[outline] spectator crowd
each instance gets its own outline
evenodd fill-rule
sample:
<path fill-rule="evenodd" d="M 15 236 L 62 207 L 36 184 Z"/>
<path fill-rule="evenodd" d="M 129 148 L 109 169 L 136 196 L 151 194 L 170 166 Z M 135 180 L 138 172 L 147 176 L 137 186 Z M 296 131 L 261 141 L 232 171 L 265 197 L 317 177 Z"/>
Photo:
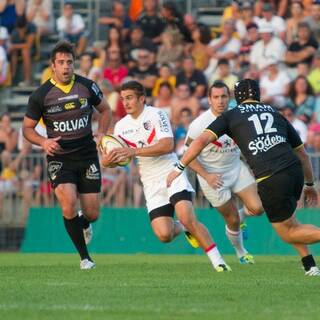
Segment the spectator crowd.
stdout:
<path fill-rule="evenodd" d="M 112 109 L 114 123 L 126 114 L 117 92 L 124 81 L 136 79 L 146 87 L 148 103 L 164 110 L 168 113 L 175 131 L 176 153 L 182 154 L 185 135 L 192 120 L 208 108 L 207 89 L 215 80 L 223 80 L 231 90 L 230 108 L 234 107 L 233 88 L 238 79 L 251 78 L 260 82 L 263 102 L 276 106 L 298 131 L 311 154 L 317 155 L 312 158 L 316 177 L 319 181 L 320 130 L 320 0 L 286 0 L 230 1 L 222 13 L 220 26 L 206 25 L 189 13 L 183 15 L 175 1 L 161 2 L 155 0 L 112 2 L 111 16 L 103 16 L 96 22 L 107 27 L 107 31 L 101 40 L 93 42 L 83 16 L 74 9 L 73 2 L 65 2 L 60 16 L 55 18 L 52 13 L 53 0 L 1 0 L 0 8 L 0 87 L 15 85 L 23 86 L 35 84 L 32 73 L 32 60 L 39 52 L 42 40 L 56 32 L 61 39 L 67 39 L 75 45 L 77 58 L 77 73 L 98 82 Z M 48 195 L 51 191 L 46 182 L 40 165 L 22 160 L 31 154 L 42 155 L 40 151 L 24 143 L 20 133 L 10 125 L 10 113 L 1 116 L 0 129 L 0 148 L 2 164 L 0 180 L 0 201 L 9 190 L 16 192 L 20 187 L 27 209 L 33 200 L 23 190 L 37 193 L 38 203 L 50 205 Z M 105 169 L 103 179 L 103 202 L 106 206 L 111 202 L 118 206 L 127 206 L 126 194 L 131 187 L 134 206 L 142 205 L 142 191 L 137 176 L 136 164 L 132 163 L 129 168 Z M 18 63 L 22 64 L 23 80 L 15 84 Z M 42 83 L 51 77 L 50 65 L 42 71 Z M 17 154 L 14 161 L 10 161 L 11 154 Z"/>

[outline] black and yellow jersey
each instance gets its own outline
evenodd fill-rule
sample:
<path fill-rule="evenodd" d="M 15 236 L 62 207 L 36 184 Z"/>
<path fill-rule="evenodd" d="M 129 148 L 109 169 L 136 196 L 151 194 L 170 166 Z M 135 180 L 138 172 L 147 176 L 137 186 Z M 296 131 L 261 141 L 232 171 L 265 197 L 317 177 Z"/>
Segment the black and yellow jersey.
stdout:
<path fill-rule="evenodd" d="M 91 120 L 94 106 L 99 105 L 102 99 L 102 93 L 97 84 L 90 80 L 78 75 L 74 75 L 70 84 L 64 86 L 56 83 L 53 79 L 49 79 L 35 91 L 31 95 L 29 99 L 26 117 L 39 121 L 42 118 L 46 127 L 48 138 L 53 138 L 61 136 L 59 143 L 63 150 L 57 154 L 73 156 L 84 156 L 88 153 L 97 151 L 92 135 Z"/>
<path fill-rule="evenodd" d="M 255 101 L 243 103 L 223 114 L 210 124 L 206 129 L 219 137 L 225 134 L 233 138 L 243 154 L 257 179 L 262 179 L 282 170 L 294 164 L 299 163 L 299 158 L 294 154 L 294 149 L 303 145 L 299 135 L 289 122 L 272 106 L 263 104 Z"/>

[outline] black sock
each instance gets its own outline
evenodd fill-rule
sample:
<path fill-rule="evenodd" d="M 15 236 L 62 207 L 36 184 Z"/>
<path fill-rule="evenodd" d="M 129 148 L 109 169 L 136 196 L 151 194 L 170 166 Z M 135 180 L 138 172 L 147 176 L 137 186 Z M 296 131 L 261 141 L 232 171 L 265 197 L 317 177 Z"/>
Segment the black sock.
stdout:
<path fill-rule="evenodd" d="M 83 234 L 83 230 L 79 219 L 78 215 L 72 219 L 68 219 L 64 218 L 64 224 L 67 231 L 82 260 L 87 259 L 91 260 L 85 242 Z"/>
<path fill-rule="evenodd" d="M 305 271 L 309 271 L 311 268 L 312 267 L 316 266 L 315 260 L 314 259 L 312 255 L 311 254 L 307 256 L 306 256 L 301 259 L 303 266 L 305 270 Z"/>
<path fill-rule="evenodd" d="M 79 216 L 80 225 L 81 225 L 83 229 L 87 229 L 89 227 L 90 223 L 90 221 L 82 214 L 83 215 Z"/>

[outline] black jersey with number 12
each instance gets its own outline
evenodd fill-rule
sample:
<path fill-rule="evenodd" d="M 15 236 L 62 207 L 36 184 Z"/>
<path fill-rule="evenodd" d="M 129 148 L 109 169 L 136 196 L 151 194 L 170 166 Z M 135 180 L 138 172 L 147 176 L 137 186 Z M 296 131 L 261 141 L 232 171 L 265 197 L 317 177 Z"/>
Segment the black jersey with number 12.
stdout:
<path fill-rule="evenodd" d="M 274 107 L 257 102 L 250 102 L 240 104 L 235 108 L 224 113 L 208 126 L 206 130 L 211 131 L 219 137 L 225 134 L 234 139 L 247 161 L 254 174 L 257 179 L 269 176 L 299 162 L 299 160 L 295 154 L 293 149 L 298 147 L 303 144 L 296 130 L 292 126 Z"/>

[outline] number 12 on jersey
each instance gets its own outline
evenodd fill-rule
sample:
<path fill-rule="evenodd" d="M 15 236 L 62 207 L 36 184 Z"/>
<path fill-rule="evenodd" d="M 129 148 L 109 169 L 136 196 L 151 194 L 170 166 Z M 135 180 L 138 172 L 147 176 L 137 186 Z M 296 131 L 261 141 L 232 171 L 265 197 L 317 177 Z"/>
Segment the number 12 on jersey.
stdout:
<path fill-rule="evenodd" d="M 259 135 L 265 133 L 270 133 L 277 132 L 277 129 L 273 127 L 272 127 L 274 120 L 274 118 L 272 114 L 270 113 L 262 113 L 258 115 L 256 114 L 254 114 L 248 118 L 248 120 L 253 122 L 257 135 Z M 266 121 L 264 127 L 264 129 L 261 122 L 262 121 Z"/>

